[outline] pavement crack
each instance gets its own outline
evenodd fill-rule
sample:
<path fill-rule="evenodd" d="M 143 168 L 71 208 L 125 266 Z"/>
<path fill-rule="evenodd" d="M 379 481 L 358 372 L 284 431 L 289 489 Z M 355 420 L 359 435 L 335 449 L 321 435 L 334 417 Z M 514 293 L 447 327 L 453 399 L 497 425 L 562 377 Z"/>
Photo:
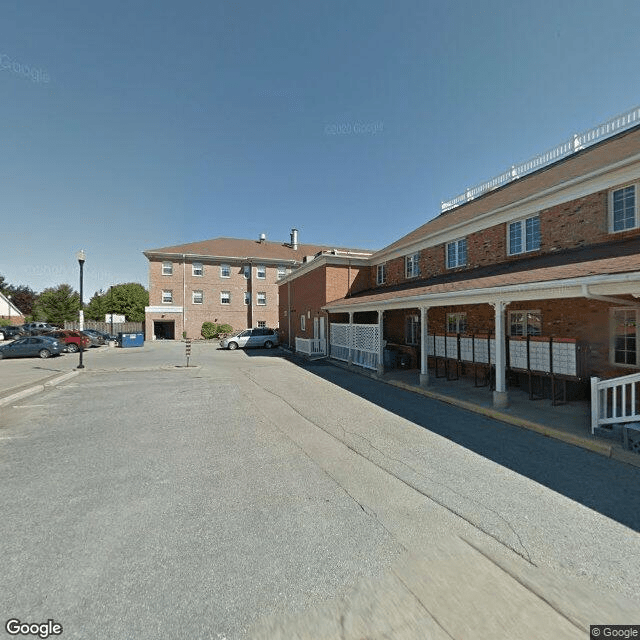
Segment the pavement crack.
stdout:
<path fill-rule="evenodd" d="M 478 503 L 503 521 L 518 541 L 520 549 L 502 540 L 490 531 L 465 515 L 459 510 L 447 504 L 442 500 L 429 494 L 414 482 L 402 477 L 395 472 L 359 450 L 352 444 L 347 441 L 345 428 L 339 425 L 343 432 L 343 440 L 334 433 L 305 415 L 283 396 L 259 383 L 248 371 L 244 371 L 247 378 L 259 388 L 280 400 L 306 421 L 312 424 L 357 455 L 364 458 L 377 467 L 428 499 L 457 516 L 473 527 L 479 530 L 503 546 L 511 550 L 530 564 L 536 566 L 521 538 L 509 521 L 498 512 L 482 503 Z M 367 438 L 361 437 L 367 441 L 371 448 L 376 450 L 385 458 L 395 460 L 413 470 L 416 475 L 429 478 L 403 461 L 390 457 L 372 444 Z M 459 493 L 442 483 L 437 483 L 447 488 L 453 493 L 467 500 L 471 499 Z M 334 481 L 346 491 L 327 471 L 323 469 Z M 310 457 L 305 450 L 292 440 L 306 455 Z M 291 438 L 276 425 L 276 426 L 287 438 Z"/>

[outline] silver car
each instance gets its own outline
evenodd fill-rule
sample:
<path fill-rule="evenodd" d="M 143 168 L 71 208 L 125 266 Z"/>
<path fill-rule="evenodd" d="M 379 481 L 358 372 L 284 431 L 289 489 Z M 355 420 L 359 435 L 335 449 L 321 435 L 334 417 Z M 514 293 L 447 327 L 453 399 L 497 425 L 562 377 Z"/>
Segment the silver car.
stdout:
<path fill-rule="evenodd" d="M 279 344 L 278 334 L 276 330 L 267 328 L 253 328 L 240 331 L 229 337 L 222 339 L 220 343 L 220 347 L 232 350 L 240 348 L 263 347 L 269 349 Z"/>

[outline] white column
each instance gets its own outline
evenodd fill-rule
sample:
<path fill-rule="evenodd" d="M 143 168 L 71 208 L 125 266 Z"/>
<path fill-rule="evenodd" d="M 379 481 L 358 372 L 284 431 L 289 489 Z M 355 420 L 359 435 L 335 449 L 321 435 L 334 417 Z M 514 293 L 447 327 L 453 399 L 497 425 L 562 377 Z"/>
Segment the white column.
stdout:
<path fill-rule="evenodd" d="M 506 388 L 506 356 L 505 333 L 505 309 L 508 304 L 503 301 L 497 301 L 491 305 L 495 308 L 495 355 L 496 387 L 493 396 L 493 405 L 497 408 L 504 408 L 508 406 L 508 396 Z"/>
<path fill-rule="evenodd" d="M 421 307 L 421 359 L 420 382 L 420 386 L 425 387 L 429 385 L 428 360 L 428 346 L 427 342 L 428 338 L 428 307 Z"/>
<path fill-rule="evenodd" d="M 380 376 L 384 374 L 384 349 L 383 330 L 384 326 L 383 321 L 383 317 L 384 311 L 379 309 L 378 314 L 378 329 L 379 333 L 378 346 L 378 359 L 377 372 Z"/>
<path fill-rule="evenodd" d="M 352 364 L 352 356 L 353 334 L 353 312 L 349 312 L 349 327 L 348 334 L 349 348 L 348 365 L 351 366 Z"/>

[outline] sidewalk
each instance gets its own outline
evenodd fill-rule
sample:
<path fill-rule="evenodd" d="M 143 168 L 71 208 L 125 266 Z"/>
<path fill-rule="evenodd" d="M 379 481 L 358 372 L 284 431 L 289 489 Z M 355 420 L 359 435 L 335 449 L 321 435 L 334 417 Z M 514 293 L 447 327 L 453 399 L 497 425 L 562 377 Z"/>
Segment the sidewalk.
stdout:
<path fill-rule="evenodd" d="M 590 403 L 586 401 L 573 401 L 553 407 L 550 399 L 530 400 L 528 391 L 517 387 L 508 387 L 509 405 L 506 409 L 494 409 L 492 403 L 492 394 L 488 387 L 475 387 L 472 379 L 461 378 L 457 380 L 448 381 L 443 378 L 436 378 L 430 369 L 429 387 L 420 387 L 418 370 L 392 370 L 380 377 L 372 371 L 333 360 L 328 360 L 332 364 L 404 389 L 513 425 L 535 431 L 539 433 L 640 468 L 640 455 L 623 448 L 622 444 L 593 436 L 591 432 L 590 417 Z"/>

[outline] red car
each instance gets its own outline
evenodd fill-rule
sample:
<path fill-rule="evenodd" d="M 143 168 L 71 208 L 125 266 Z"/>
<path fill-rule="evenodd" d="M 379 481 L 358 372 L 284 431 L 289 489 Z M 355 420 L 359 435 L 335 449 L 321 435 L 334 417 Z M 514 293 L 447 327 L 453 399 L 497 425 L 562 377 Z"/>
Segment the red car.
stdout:
<path fill-rule="evenodd" d="M 85 351 L 90 346 L 91 342 L 88 337 L 82 334 L 78 331 L 68 330 L 57 330 L 48 332 L 44 335 L 56 338 L 65 344 L 66 346 L 65 350 L 72 353 L 79 351 L 81 345 Z"/>

